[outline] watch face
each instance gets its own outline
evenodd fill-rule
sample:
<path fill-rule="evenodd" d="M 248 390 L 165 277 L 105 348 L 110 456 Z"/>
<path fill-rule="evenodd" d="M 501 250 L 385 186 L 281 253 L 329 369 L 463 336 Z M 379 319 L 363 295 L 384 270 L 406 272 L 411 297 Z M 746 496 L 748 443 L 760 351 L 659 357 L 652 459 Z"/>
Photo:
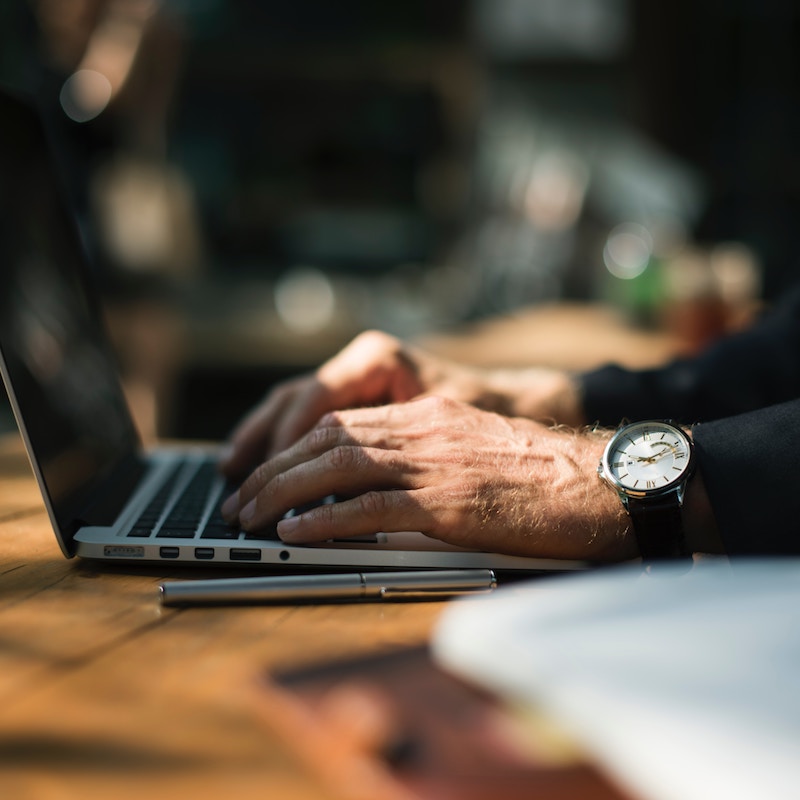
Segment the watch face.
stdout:
<path fill-rule="evenodd" d="M 635 494 L 657 494 L 669 489 L 687 477 L 691 461 L 691 444 L 687 436 L 679 429 L 666 423 L 648 421 L 629 425 L 617 432 L 607 448 L 603 458 L 602 469 L 606 479 L 619 489 Z"/>

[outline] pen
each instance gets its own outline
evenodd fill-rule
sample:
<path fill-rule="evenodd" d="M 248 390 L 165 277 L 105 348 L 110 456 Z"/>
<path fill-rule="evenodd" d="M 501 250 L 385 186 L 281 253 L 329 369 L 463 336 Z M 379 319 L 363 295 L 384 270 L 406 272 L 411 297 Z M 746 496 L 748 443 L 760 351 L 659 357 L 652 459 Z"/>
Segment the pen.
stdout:
<path fill-rule="evenodd" d="M 494 571 L 487 569 L 457 569 L 390 572 L 363 572 L 342 574 L 292 575 L 164 582 L 159 586 L 162 605 L 215 605 L 253 603 L 274 603 L 377 599 L 432 599 L 491 591 L 497 586 Z"/>

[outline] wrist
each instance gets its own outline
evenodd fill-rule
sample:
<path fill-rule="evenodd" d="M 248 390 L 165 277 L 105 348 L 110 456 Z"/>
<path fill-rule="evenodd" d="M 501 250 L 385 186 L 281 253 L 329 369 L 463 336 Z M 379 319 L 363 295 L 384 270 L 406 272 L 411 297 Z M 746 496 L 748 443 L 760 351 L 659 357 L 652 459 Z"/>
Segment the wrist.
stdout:
<path fill-rule="evenodd" d="M 613 432 L 604 429 L 586 431 L 582 436 L 586 443 L 585 451 L 587 456 L 586 466 L 588 478 L 593 488 L 590 493 L 593 507 L 596 509 L 597 531 L 591 546 L 596 551 L 589 557 L 599 562 L 615 562 L 631 560 L 639 557 L 639 552 L 629 516 L 618 495 L 606 482 L 597 478 L 597 465 L 600 461 Z"/>
<path fill-rule="evenodd" d="M 565 462 L 572 466 L 576 479 L 569 492 L 562 488 L 551 497 L 561 547 L 569 547 L 569 553 L 558 553 L 557 557 L 579 558 L 598 563 L 613 563 L 637 558 L 638 551 L 628 515 L 615 491 L 597 477 L 597 466 L 612 432 L 605 430 L 590 430 L 584 431 L 563 428 L 551 430 L 551 434 L 560 437 L 564 445 Z"/>
<path fill-rule="evenodd" d="M 695 472 L 695 460 L 690 433 L 666 420 L 644 420 L 624 425 L 615 431 L 609 440 L 597 468 L 598 475 L 618 496 L 629 517 L 642 561 L 647 564 L 665 560 L 676 561 L 690 561 L 696 543 L 687 539 L 684 506 L 687 490 Z"/>
<path fill-rule="evenodd" d="M 491 393 L 507 398 L 506 411 L 509 415 L 528 418 L 548 424 L 565 425 L 576 428 L 585 424 L 579 384 L 570 374 L 562 370 L 546 368 L 532 368 L 523 370 L 500 370 L 490 373 L 487 382 L 488 388 Z"/>

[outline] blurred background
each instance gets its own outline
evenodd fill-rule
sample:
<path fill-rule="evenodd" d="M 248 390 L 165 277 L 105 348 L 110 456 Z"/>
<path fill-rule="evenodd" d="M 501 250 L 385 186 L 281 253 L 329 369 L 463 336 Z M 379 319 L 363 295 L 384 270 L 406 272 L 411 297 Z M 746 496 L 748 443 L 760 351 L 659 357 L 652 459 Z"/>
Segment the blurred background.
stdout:
<path fill-rule="evenodd" d="M 550 333 L 505 327 L 508 343 L 537 335 L 558 365 L 579 369 L 625 352 L 586 352 L 593 326 L 621 324 L 649 336 L 653 360 L 667 352 L 688 352 L 749 321 L 760 304 L 772 302 L 795 277 L 795 231 L 800 202 L 800 110 L 797 97 L 799 12 L 790 0 L 319 0 L 4 0 L 0 9 L 0 84 L 33 96 L 56 142 L 58 164 L 91 256 L 91 262 L 143 436 L 220 438 L 273 382 L 316 366 L 365 328 L 378 327 L 406 338 L 446 342 L 489 321 L 524 321 L 532 311 L 602 309 L 613 316 L 591 317 L 588 328 L 573 315 Z M 491 350 L 495 363 L 515 363 L 509 347 Z"/>

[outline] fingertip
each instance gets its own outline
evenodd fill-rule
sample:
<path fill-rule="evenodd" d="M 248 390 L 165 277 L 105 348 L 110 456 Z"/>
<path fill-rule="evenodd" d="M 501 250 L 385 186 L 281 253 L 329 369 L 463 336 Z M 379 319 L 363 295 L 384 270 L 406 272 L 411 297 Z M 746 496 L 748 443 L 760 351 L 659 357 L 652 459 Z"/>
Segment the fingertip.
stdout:
<path fill-rule="evenodd" d="M 231 481 L 242 481 L 260 460 L 260 456 L 250 452 L 248 447 L 231 442 L 220 449 L 217 458 L 217 467 L 220 472 Z"/>
<path fill-rule="evenodd" d="M 239 492 L 236 491 L 226 499 L 220 508 L 220 512 L 227 523 L 232 523 L 238 521 L 239 499 Z"/>
<path fill-rule="evenodd" d="M 239 521 L 242 526 L 246 528 L 252 523 L 256 513 L 256 502 L 254 498 L 246 504 L 239 512 Z"/>
<path fill-rule="evenodd" d="M 297 515 L 297 516 L 285 517 L 278 522 L 276 528 L 278 535 L 283 541 L 291 540 L 296 536 L 298 529 L 302 523 L 301 520 L 301 515 Z"/>

